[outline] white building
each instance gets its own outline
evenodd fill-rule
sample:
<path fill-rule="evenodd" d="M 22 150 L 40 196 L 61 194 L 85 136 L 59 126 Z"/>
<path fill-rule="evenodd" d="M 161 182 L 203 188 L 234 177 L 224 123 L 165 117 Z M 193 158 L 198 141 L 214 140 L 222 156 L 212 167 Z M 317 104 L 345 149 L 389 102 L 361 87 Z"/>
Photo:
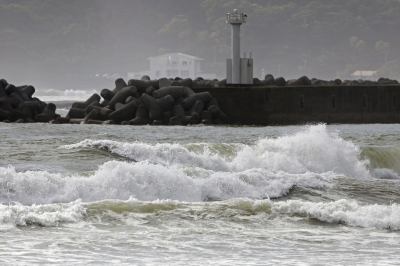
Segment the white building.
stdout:
<path fill-rule="evenodd" d="M 365 70 L 359 70 L 357 71 L 356 71 L 351 75 L 353 79 L 363 79 L 376 80 L 377 78 L 377 71 Z"/>
<path fill-rule="evenodd" d="M 128 73 L 128 78 L 139 78 L 144 75 L 149 75 L 152 79 L 181 77 L 182 78 L 190 78 L 194 79 L 198 77 L 201 77 L 205 79 L 216 79 L 216 74 L 203 73 L 201 69 L 201 65 L 202 59 L 198 57 L 185 54 L 181 53 L 170 53 L 148 58 L 150 62 L 150 71 L 144 71 L 136 73 Z"/>
<path fill-rule="evenodd" d="M 150 62 L 150 76 L 156 78 L 163 78 L 161 77 L 172 78 L 178 77 L 185 78 L 196 78 L 201 71 L 201 62 L 203 59 L 193 56 L 180 53 L 172 53 L 168 54 L 164 54 L 159 56 L 147 58 Z"/>

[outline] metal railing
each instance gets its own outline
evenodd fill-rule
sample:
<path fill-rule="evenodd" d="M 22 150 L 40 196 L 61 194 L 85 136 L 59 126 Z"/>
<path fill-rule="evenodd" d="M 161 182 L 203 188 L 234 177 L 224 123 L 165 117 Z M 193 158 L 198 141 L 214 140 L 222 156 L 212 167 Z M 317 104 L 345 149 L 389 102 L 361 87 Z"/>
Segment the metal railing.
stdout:
<path fill-rule="evenodd" d="M 228 23 L 229 22 L 245 22 L 245 21 L 247 17 L 248 16 L 244 13 L 228 13 L 226 17 Z"/>

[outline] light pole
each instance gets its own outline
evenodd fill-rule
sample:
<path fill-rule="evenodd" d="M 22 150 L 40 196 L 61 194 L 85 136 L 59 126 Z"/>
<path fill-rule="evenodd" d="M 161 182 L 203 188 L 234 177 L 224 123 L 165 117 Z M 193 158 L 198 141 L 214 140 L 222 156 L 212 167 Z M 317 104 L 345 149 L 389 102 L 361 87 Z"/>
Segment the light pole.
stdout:
<path fill-rule="evenodd" d="M 228 13 L 226 19 L 226 23 L 231 24 L 231 59 L 227 59 L 227 84 L 250 84 L 250 78 L 252 84 L 253 74 L 253 60 L 250 58 L 248 59 L 240 57 L 240 26 L 246 22 L 247 15 L 244 13 L 238 13 L 236 8 L 233 13 Z"/>

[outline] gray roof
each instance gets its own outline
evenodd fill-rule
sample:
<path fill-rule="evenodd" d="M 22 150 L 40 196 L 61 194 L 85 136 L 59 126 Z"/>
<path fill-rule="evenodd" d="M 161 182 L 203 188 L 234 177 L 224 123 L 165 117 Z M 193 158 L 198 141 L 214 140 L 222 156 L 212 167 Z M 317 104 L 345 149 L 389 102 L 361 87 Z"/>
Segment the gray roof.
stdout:
<path fill-rule="evenodd" d="M 157 56 L 147 58 L 147 60 L 155 59 L 156 58 L 174 56 L 181 56 L 189 58 L 196 60 L 204 60 L 204 59 L 194 56 L 181 53 L 167 53 L 169 54 L 164 54 Z"/>

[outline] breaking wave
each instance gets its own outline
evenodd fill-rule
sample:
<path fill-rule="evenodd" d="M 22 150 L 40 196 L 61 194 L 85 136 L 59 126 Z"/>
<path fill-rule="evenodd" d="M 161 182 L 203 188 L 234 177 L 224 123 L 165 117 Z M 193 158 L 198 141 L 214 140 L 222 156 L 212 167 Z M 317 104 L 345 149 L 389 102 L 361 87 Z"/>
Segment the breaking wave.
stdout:
<path fill-rule="evenodd" d="M 24 206 L 19 204 L 11 205 L 0 205 L 0 230 L 7 230 L 19 226 L 27 226 L 34 225 L 52 227 L 67 223 L 74 223 L 81 222 L 102 224 L 115 223 L 129 224 L 133 222 L 145 224 L 147 220 L 161 216 L 166 220 L 170 215 L 174 220 L 183 219 L 194 222 L 211 219 L 218 220 L 233 220 L 252 217 L 252 221 L 258 224 L 270 220 L 293 217 L 306 220 L 313 219 L 332 224 L 344 224 L 354 227 L 400 230 L 400 206 L 396 204 L 388 205 L 360 205 L 354 201 L 342 200 L 327 202 L 313 202 L 297 200 L 283 201 L 240 199 L 207 203 L 191 203 L 168 200 L 161 200 L 145 202 L 132 198 L 126 201 L 112 200 L 106 200 L 93 203 L 85 203 L 77 201 L 66 204 L 59 204 Z"/>
<path fill-rule="evenodd" d="M 110 140 L 85 140 L 75 144 L 60 147 L 60 149 L 71 149 L 78 153 L 82 150 L 106 150 L 121 157 L 121 161 L 110 161 L 100 165 L 96 171 L 80 173 L 52 173 L 45 171 L 16 171 L 13 166 L 0 167 L 0 228 L 37 224 L 41 226 L 56 226 L 61 223 L 77 222 L 89 219 L 94 215 L 102 217 L 111 216 L 118 220 L 121 213 L 148 213 L 170 211 L 179 217 L 182 210 L 187 216 L 193 208 L 200 217 L 207 217 L 207 212 L 218 212 L 213 217 L 224 217 L 224 210 L 236 210 L 237 215 L 243 212 L 247 215 L 262 214 L 271 219 L 278 216 L 293 216 L 305 219 L 316 219 L 323 222 L 345 224 L 358 227 L 375 227 L 381 229 L 400 230 L 400 207 L 395 204 L 387 205 L 363 205 L 351 200 L 340 200 L 328 202 L 314 202 L 301 200 L 271 201 L 270 198 L 279 198 L 289 193 L 294 186 L 309 188 L 329 188 L 335 185 L 334 181 L 337 177 L 399 179 L 396 169 L 384 164 L 384 160 L 379 159 L 377 164 L 374 158 L 392 158 L 395 163 L 397 150 L 379 151 L 363 150 L 351 142 L 343 139 L 335 132 L 328 132 L 325 125 L 316 125 L 294 134 L 276 138 L 263 138 L 250 144 L 230 143 L 151 144 L 139 142 L 130 143 Z"/>
<path fill-rule="evenodd" d="M 204 143 L 184 145 L 178 144 L 160 144 L 152 145 L 138 142 L 130 143 L 107 140 L 85 140 L 76 144 L 61 147 L 67 149 L 89 148 L 94 149 L 106 149 L 123 157 L 139 161 L 145 161 L 166 166 L 186 164 L 212 171 L 237 172 L 255 169 L 262 169 L 270 171 L 281 171 L 291 174 L 304 174 L 308 172 L 320 174 L 330 172 L 340 175 L 359 177 L 369 177 L 368 161 L 359 159 L 361 151 L 356 145 L 339 137 L 338 133 L 332 133 L 328 132 L 325 125 L 319 125 L 310 127 L 296 134 L 275 139 L 268 138 L 260 139 L 254 145 L 238 144 L 210 144 Z"/>

